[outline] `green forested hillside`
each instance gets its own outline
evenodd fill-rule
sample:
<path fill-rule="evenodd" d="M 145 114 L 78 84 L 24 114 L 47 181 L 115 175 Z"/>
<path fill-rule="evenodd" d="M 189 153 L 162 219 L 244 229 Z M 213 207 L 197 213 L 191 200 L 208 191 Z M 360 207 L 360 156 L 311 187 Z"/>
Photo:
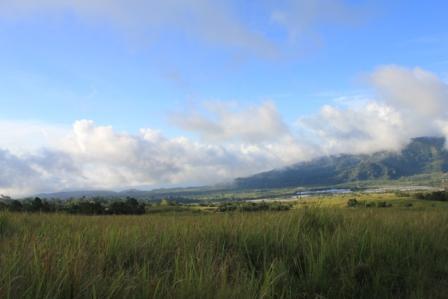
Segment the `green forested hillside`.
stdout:
<path fill-rule="evenodd" d="M 393 180 L 423 174 L 439 173 L 448 171 L 448 152 L 445 148 L 445 139 L 437 137 L 421 137 L 413 139 L 401 152 L 380 152 L 370 155 L 344 155 L 325 157 L 301 163 L 282 169 L 274 170 L 249 177 L 236 179 L 234 184 L 239 188 L 276 188 L 281 187 L 304 186 L 333 185 L 357 181 L 374 180 Z"/>

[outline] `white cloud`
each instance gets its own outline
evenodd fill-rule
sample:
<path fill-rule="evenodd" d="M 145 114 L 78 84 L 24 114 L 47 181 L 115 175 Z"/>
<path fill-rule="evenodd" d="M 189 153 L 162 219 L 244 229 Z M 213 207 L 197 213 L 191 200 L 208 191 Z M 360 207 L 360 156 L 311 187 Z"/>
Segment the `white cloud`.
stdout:
<path fill-rule="evenodd" d="M 273 102 L 266 102 L 258 106 L 242 107 L 238 105 L 215 101 L 206 103 L 206 110 L 203 114 L 195 111 L 189 114 L 179 113 L 172 117 L 173 122 L 185 130 L 197 133 L 205 140 L 215 142 L 238 141 L 244 143 L 251 143 L 270 142 L 284 138 L 290 135 L 288 126 L 283 122 L 282 118 Z"/>
<path fill-rule="evenodd" d="M 72 130 L 64 137 L 53 140 L 52 144 L 57 144 L 42 150 L 32 150 L 26 154 L 2 151 L 0 155 L 0 167 L 3 166 L 0 178 L 0 194 L 22 195 L 31 193 L 71 189 L 100 188 L 124 188 L 136 186 L 188 185 L 209 184 L 228 181 L 236 177 L 287 165 L 296 161 L 308 159 L 313 152 L 309 146 L 300 145 L 291 135 L 273 139 L 272 133 L 263 136 L 253 128 L 246 131 L 233 142 L 198 142 L 184 137 L 168 138 L 159 132 L 149 129 L 142 129 L 139 134 L 119 133 L 109 126 L 99 126 L 88 120 L 81 120 L 74 123 Z M 272 104 L 267 104 L 252 108 L 256 113 L 246 122 L 257 122 L 256 117 L 269 120 L 270 111 L 275 109 Z M 231 125 L 237 130 L 237 125 L 245 126 L 243 122 Z M 243 142 L 240 138 L 247 138 Z M 231 137 L 225 134 L 225 138 Z"/>
<path fill-rule="evenodd" d="M 313 33 L 318 30 L 320 25 L 337 24 L 345 24 L 357 22 L 362 13 L 358 7 L 341 0 L 288 0 L 279 2 L 285 4 L 276 6 L 271 15 L 272 21 L 282 26 L 286 29 L 290 40 L 294 42 Z"/>
<path fill-rule="evenodd" d="M 300 146 L 286 139 L 281 141 L 282 147 L 277 144 L 240 142 L 227 144 L 215 144 L 193 141 L 184 137 L 168 138 L 150 129 L 142 129 L 139 135 L 134 135 L 115 132 L 111 127 L 97 126 L 91 121 L 77 121 L 73 128 L 73 132 L 65 141 L 63 151 L 69 154 L 80 165 L 87 165 L 84 169 L 84 175 L 88 181 L 102 187 L 142 185 L 175 184 L 195 184 L 214 183 L 231 179 L 236 176 L 249 174 L 292 162 L 291 158 L 295 160 L 308 158 L 305 149 L 299 150 Z M 297 148 L 291 151 L 296 157 L 281 155 L 290 147 Z"/>
<path fill-rule="evenodd" d="M 298 122 L 318 138 L 319 142 L 326 153 L 369 153 L 381 150 L 398 150 L 412 138 L 420 136 L 448 136 L 447 124 L 448 85 L 434 74 L 419 68 L 411 69 L 392 65 L 379 67 L 369 77 L 369 82 L 378 96 L 376 100 L 371 99 L 367 101 L 361 98 L 360 105 L 356 99 L 352 103 L 344 98 L 345 108 L 334 106 L 324 106 L 317 115 L 303 118 Z"/>
<path fill-rule="evenodd" d="M 391 65 L 378 68 L 370 77 L 370 81 L 378 95 L 378 100 L 384 103 L 397 111 L 401 114 L 404 123 L 403 129 L 396 133 L 410 137 L 429 135 L 442 135 L 447 136 L 439 124 L 447 119 L 448 89 L 448 85 L 444 82 L 436 75 L 420 68 L 407 68 Z"/>
<path fill-rule="evenodd" d="M 343 24 L 358 19 L 361 12 L 354 6 L 343 0 L 288 0 L 280 1 L 262 0 L 258 5 L 250 6 L 257 11 L 251 13 L 256 14 L 260 19 L 258 23 L 244 21 L 241 17 L 240 4 L 232 1 L 216 0 L 82 0 L 1 0 L 0 5 L 0 18 L 21 19 L 37 14 L 62 14 L 69 13 L 89 22 L 111 24 L 120 28 L 133 35 L 157 36 L 173 30 L 207 42 L 250 52 L 263 57 L 276 58 L 285 53 L 285 48 L 289 48 L 288 43 L 278 40 L 279 36 L 270 36 L 270 32 L 274 31 L 273 25 L 279 25 L 286 30 L 289 40 L 300 41 L 305 46 L 309 45 L 310 40 L 299 40 L 311 36 L 315 39 L 314 32 L 321 26 Z"/>
<path fill-rule="evenodd" d="M 50 124 L 52 125 L 37 121 L 13 120 L 0 120 L 0 148 L 6 149 L 18 153 L 25 153 L 37 150 L 43 147 L 50 147 L 55 146 L 54 141 L 58 140 L 64 136 L 69 132 L 70 126 Z"/>
<path fill-rule="evenodd" d="M 324 106 L 318 114 L 313 116 L 301 119 L 300 122 L 303 126 L 317 136 L 324 152 L 328 154 L 347 153 L 369 153 L 384 150 L 397 150 L 403 146 L 409 139 L 410 135 L 406 133 L 406 128 L 402 119 L 402 115 L 389 106 L 370 101 L 367 105 L 351 107 L 343 109 L 331 106 Z"/>
<path fill-rule="evenodd" d="M 82 174 L 79 169 L 70 156 L 63 152 L 52 150 L 44 150 L 38 151 L 32 154 L 22 155 L 12 153 L 4 150 L 0 150 L 0 194 L 27 195 L 37 191 L 63 189 L 75 187 L 84 187 Z"/>
<path fill-rule="evenodd" d="M 448 99 L 448 85 L 441 80 L 436 75 L 422 69 L 418 68 L 409 69 L 394 65 L 390 66 L 384 66 L 377 69 L 371 76 L 371 81 L 373 85 L 377 90 L 381 99 L 390 105 L 406 112 L 421 117 L 438 118 L 446 116 L 447 110 L 445 109 Z"/>
<path fill-rule="evenodd" d="M 201 0 L 166 0 L 160 1 L 130 0 L 5 0 L 0 2 L 0 17 L 16 19 L 30 16 L 37 13 L 44 14 L 71 13 L 90 22 L 106 22 L 117 26 L 132 34 L 148 34 L 153 36 L 164 34 L 167 30 L 174 29 L 209 42 L 251 51 L 260 55 L 269 57 L 276 55 L 277 48 L 267 38 L 243 23 L 236 15 L 227 1 Z"/>

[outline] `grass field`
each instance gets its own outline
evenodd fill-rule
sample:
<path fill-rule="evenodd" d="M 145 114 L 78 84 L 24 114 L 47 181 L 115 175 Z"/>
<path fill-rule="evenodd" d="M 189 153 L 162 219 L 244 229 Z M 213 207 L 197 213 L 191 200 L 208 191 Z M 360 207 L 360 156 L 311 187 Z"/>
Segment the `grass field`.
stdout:
<path fill-rule="evenodd" d="M 0 298 L 446 298 L 448 291 L 448 208 L 445 202 L 436 203 L 420 201 L 394 194 L 355 195 L 360 203 L 386 200 L 392 204 L 392 208 L 366 208 L 361 204 L 355 208 L 346 208 L 347 199 L 354 195 L 303 199 L 292 210 L 279 212 L 231 213 L 195 212 L 149 214 L 138 216 L 86 216 L 59 214 L 0 213 Z"/>

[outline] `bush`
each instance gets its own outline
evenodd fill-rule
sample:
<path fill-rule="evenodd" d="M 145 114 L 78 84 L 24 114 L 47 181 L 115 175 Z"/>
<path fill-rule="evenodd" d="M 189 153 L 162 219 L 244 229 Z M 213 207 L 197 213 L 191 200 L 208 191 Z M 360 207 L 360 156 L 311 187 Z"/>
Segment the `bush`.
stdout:
<path fill-rule="evenodd" d="M 265 203 L 258 204 L 254 203 L 250 203 L 248 204 L 244 204 L 240 205 L 239 210 L 245 212 L 264 211 L 269 210 L 269 206 Z"/>
<path fill-rule="evenodd" d="M 167 199 L 162 199 L 160 203 L 160 206 L 175 206 L 176 204 L 176 202 L 171 201 Z"/>
<path fill-rule="evenodd" d="M 446 191 L 434 191 L 436 192 L 424 193 L 418 193 L 415 195 L 417 199 L 423 200 L 438 201 L 448 201 L 448 192 Z"/>
<path fill-rule="evenodd" d="M 371 202 L 367 202 L 365 205 L 365 207 L 370 208 L 375 206 L 375 203 Z"/>
<path fill-rule="evenodd" d="M 95 215 L 105 214 L 105 209 L 102 205 L 101 203 L 93 201 L 79 201 L 81 202 L 74 203 L 68 206 L 67 211 L 69 213 L 74 214 Z"/>
<path fill-rule="evenodd" d="M 0 201 L 0 211 L 4 211 L 8 210 L 8 206 L 9 207 L 7 203 L 5 202 Z"/>
<path fill-rule="evenodd" d="M 31 210 L 34 211 L 41 211 L 43 207 L 43 203 L 41 199 L 38 197 L 37 197 L 32 201 L 31 206 Z"/>
<path fill-rule="evenodd" d="M 4 236 L 9 230 L 10 228 L 10 224 L 9 220 L 6 215 L 2 214 L 0 214 L 0 237 Z"/>
<path fill-rule="evenodd" d="M 269 211 L 287 211 L 291 209 L 291 205 L 285 204 L 279 202 L 269 203 L 263 202 L 259 203 L 249 202 L 251 203 L 240 202 L 238 203 L 226 203 L 219 206 L 217 210 L 219 212 L 229 212 L 233 211 L 246 212 Z"/>
<path fill-rule="evenodd" d="M 347 203 L 347 206 L 350 207 L 355 207 L 359 204 L 358 203 L 357 199 L 349 199 Z"/>
<path fill-rule="evenodd" d="M 138 215 L 146 213 L 145 212 L 145 207 L 143 204 L 139 204 L 137 200 L 133 198 L 129 197 L 124 202 L 122 201 L 116 201 L 110 204 L 110 205 L 106 211 L 107 211 L 108 214 L 120 215 L 118 214 L 129 215 L 134 214 Z"/>
<path fill-rule="evenodd" d="M 291 209 L 291 205 L 279 204 L 273 204 L 275 205 L 271 205 L 269 208 L 270 211 L 287 211 Z"/>
<path fill-rule="evenodd" d="M 384 201 L 380 202 L 378 202 L 377 205 L 378 208 L 383 208 L 392 207 L 392 204 L 388 203 Z"/>
<path fill-rule="evenodd" d="M 237 210 L 237 206 L 235 205 L 225 204 L 220 206 L 219 206 L 217 210 L 219 212 L 228 212 L 235 211 Z"/>
<path fill-rule="evenodd" d="M 417 199 L 424 200 L 425 198 L 425 194 L 423 193 L 416 193 L 415 196 Z"/>
<path fill-rule="evenodd" d="M 410 197 L 411 195 L 409 192 L 397 191 L 395 193 L 396 196 L 401 197 Z"/>
<path fill-rule="evenodd" d="M 23 210 L 23 206 L 21 202 L 17 200 L 13 200 L 10 204 L 9 206 L 9 210 L 13 212 L 19 212 Z"/>

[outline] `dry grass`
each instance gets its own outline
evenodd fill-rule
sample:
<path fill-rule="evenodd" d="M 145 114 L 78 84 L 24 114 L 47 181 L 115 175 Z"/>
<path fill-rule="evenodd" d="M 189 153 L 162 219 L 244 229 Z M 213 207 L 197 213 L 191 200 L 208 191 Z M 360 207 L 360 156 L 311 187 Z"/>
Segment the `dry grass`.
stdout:
<path fill-rule="evenodd" d="M 0 214 L 0 298 L 443 298 L 448 292 L 448 215 L 445 210 L 387 209 L 346 209 L 306 208 L 281 213 L 179 214 L 133 216 L 74 216 L 58 214 Z"/>

